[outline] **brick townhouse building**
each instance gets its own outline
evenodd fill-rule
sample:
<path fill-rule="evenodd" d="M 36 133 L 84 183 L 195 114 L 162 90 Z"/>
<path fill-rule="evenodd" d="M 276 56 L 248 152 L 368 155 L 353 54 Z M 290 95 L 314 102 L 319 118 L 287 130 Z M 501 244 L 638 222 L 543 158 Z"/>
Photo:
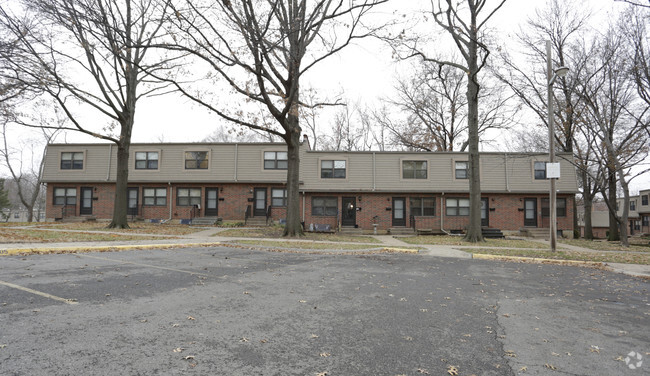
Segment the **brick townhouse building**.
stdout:
<path fill-rule="evenodd" d="M 300 213 L 306 228 L 313 224 L 330 225 L 333 229 L 350 227 L 371 230 L 375 224 L 380 232 L 392 228 L 423 228 L 450 231 L 465 229 L 468 223 L 469 205 L 468 154 L 459 152 L 402 152 L 380 151 L 350 152 L 310 150 L 308 142 L 303 142 L 300 151 Z M 195 217 L 214 217 L 242 221 L 249 215 L 279 221 L 286 216 L 286 146 L 281 143 L 138 143 L 131 146 L 128 196 L 130 216 L 148 219 L 177 220 Z M 116 148 L 110 144 L 50 144 L 46 152 L 43 179 L 47 184 L 47 220 L 54 220 L 72 216 L 89 216 L 99 219 L 111 219 L 114 196 Z M 546 154 L 487 152 L 480 155 L 483 225 L 509 232 L 518 232 L 524 228 L 549 228 L 548 203 L 549 184 L 545 168 Z M 558 229 L 566 236 L 572 235 L 574 198 L 577 188 L 576 173 L 567 156 L 560 153 L 561 177 L 558 181 L 557 209 Z"/>
<path fill-rule="evenodd" d="M 650 189 L 640 190 L 639 194 L 634 196 L 630 196 L 629 202 L 628 223 L 628 232 L 630 235 L 641 234 L 650 234 Z M 617 201 L 617 216 L 620 217 L 623 215 L 623 209 L 624 199 L 620 197 Z"/>

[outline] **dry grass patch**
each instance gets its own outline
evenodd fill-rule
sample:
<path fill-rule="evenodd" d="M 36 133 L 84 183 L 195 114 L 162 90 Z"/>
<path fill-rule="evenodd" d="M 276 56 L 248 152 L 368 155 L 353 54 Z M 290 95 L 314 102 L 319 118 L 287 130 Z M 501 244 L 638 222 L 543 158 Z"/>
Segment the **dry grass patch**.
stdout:
<path fill-rule="evenodd" d="M 167 235 L 184 235 L 193 233 L 204 230 L 204 228 L 191 227 L 186 225 L 174 224 L 159 224 L 139 222 L 129 222 L 130 229 L 115 229 L 107 228 L 109 222 L 82 222 L 80 223 L 55 223 L 41 224 L 37 227 L 52 229 L 91 231 L 102 231 L 128 233 L 148 234 Z"/>
<path fill-rule="evenodd" d="M 252 238 L 270 238 L 281 239 L 282 238 L 283 227 L 274 226 L 272 227 L 265 227 L 246 229 L 234 229 L 218 232 L 215 236 L 233 237 Z M 355 243 L 380 243 L 380 241 L 369 236 L 339 235 L 341 234 L 309 233 L 305 233 L 305 236 L 299 239 L 318 241 L 346 242 Z"/>
<path fill-rule="evenodd" d="M 377 247 L 372 245 L 352 244 L 322 243 L 302 241 L 291 241 L 293 242 L 279 241 L 253 240 L 241 240 L 234 243 L 238 244 L 253 245 L 258 246 L 280 248 L 316 250 L 349 250 L 372 249 Z"/>
<path fill-rule="evenodd" d="M 159 237 L 139 236 L 105 233 L 70 232 L 58 231 L 47 231 L 32 229 L 3 229 L 0 233 L 0 243 L 41 243 L 64 242 L 104 241 L 116 241 L 143 240 L 160 239 Z"/>
<path fill-rule="evenodd" d="M 512 256 L 549 259 L 558 260 L 570 260 L 607 263 L 622 263 L 650 265 L 650 254 L 628 253 L 619 253 L 609 252 L 605 253 L 593 252 L 561 251 L 554 252 L 548 251 L 542 251 L 514 249 L 465 249 L 465 251 L 473 253 L 503 256 Z"/>
<path fill-rule="evenodd" d="M 638 238 L 630 239 L 630 246 L 626 247 L 622 246 L 619 241 L 611 242 L 604 240 L 569 239 L 563 239 L 559 242 L 571 245 L 599 251 L 612 251 L 635 252 L 650 252 L 650 240 Z"/>
<path fill-rule="evenodd" d="M 401 237 L 398 239 L 410 244 L 429 245 L 447 245 L 470 246 L 504 247 L 511 248 L 532 248 L 539 249 L 548 248 L 548 246 L 542 243 L 527 240 L 507 239 L 485 239 L 485 243 L 472 243 L 464 241 L 461 236 L 448 236 L 442 235 L 438 236 L 424 235 L 419 236 Z"/>

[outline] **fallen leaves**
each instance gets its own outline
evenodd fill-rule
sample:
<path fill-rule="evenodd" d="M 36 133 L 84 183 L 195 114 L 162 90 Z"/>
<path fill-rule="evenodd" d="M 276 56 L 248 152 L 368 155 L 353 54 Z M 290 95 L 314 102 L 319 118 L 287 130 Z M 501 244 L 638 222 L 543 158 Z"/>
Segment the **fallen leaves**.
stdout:
<path fill-rule="evenodd" d="M 315 374 L 317 375 L 315 376 L 327 376 L 328 373 L 326 372 L 320 372 Z"/>
<path fill-rule="evenodd" d="M 516 358 L 514 357 L 518 357 L 517 356 L 515 352 L 510 350 L 506 350 L 505 353 L 506 356 Z"/>
<path fill-rule="evenodd" d="M 195 358 L 195 356 L 191 355 L 189 355 L 182 358 L 185 360 L 194 360 Z"/>
<path fill-rule="evenodd" d="M 519 371 L 522 372 L 526 372 L 527 370 L 527 366 L 524 366 L 520 368 Z"/>
<path fill-rule="evenodd" d="M 554 365 L 550 364 L 544 364 L 544 368 L 545 367 L 552 370 L 557 370 L 557 369 Z"/>
<path fill-rule="evenodd" d="M 452 365 L 451 365 L 447 367 L 447 373 L 452 376 L 458 376 L 459 372 L 457 367 Z"/>
<path fill-rule="evenodd" d="M 194 317 L 190 316 L 189 317 L 188 315 L 187 320 L 196 320 Z"/>
<path fill-rule="evenodd" d="M 183 351 L 184 349 L 185 348 L 178 347 L 174 349 L 173 350 L 174 353 L 179 353 Z"/>
<path fill-rule="evenodd" d="M 425 374 L 429 374 L 429 373 L 426 369 L 420 368 L 418 368 L 417 371 L 419 373 Z"/>
<path fill-rule="evenodd" d="M 322 357 L 329 357 L 332 355 L 329 353 L 324 352 L 319 354 L 321 358 Z"/>

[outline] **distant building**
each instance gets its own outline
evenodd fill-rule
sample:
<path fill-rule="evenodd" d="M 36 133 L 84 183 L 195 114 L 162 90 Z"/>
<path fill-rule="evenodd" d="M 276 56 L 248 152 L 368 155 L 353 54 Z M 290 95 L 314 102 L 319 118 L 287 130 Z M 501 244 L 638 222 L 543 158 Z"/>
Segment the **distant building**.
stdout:
<path fill-rule="evenodd" d="M 609 229 L 609 211 L 606 204 L 603 202 L 594 202 L 592 206 L 591 220 L 593 237 L 597 239 L 603 239 L 607 238 Z M 585 220 L 584 206 L 578 204 L 578 224 L 580 231 L 580 236 L 585 237 L 585 227 L 584 218 Z"/>
<path fill-rule="evenodd" d="M 632 235 L 640 233 L 645 234 L 650 234 L 650 189 L 640 191 L 639 195 L 631 196 L 629 201 L 628 230 L 629 234 Z M 622 197 L 617 200 L 617 216 L 622 216 L 624 200 Z"/>

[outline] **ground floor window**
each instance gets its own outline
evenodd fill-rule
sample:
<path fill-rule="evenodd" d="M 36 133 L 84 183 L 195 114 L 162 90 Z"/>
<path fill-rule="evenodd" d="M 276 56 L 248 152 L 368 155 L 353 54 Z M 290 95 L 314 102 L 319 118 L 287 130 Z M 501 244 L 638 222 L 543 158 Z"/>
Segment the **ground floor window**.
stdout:
<path fill-rule="evenodd" d="M 287 205 L 287 190 L 282 188 L 272 188 L 271 192 L 272 200 L 272 206 L 277 207 L 286 207 Z"/>
<path fill-rule="evenodd" d="M 566 217 L 566 198 L 556 198 L 556 217 Z M 548 198 L 541 198 L 541 205 L 542 217 L 549 217 L 549 210 L 550 202 Z"/>
<path fill-rule="evenodd" d="M 166 202 L 167 190 L 166 188 L 143 188 L 143 204 L 147 206 L 166 206 Z"/>
<path fill-rule="evenodd" d="M 650 216 L 643 216 L 642 219 L 643 226 L 650 226 Z"/>
<path fill-rule="evenodd" d="M 201 188 L 178 188 L 177 193 L 177 206 L 192 206 L 201 204 Z"/>
<path fill-rule="evenodd" d="M 640 230 L 641 222 L 642 221 L 637 220 L 633 221 L 634 223 L 634 230 Z"/>
<path fill-rule="evenodd" d="M 435 216 L 435 198 L 431 197 L 420 197 L 416 198 L 410 198 L 410 210 L 411 215 L 416 216 Z"/>
<path fill-rule="evenodd" d="M 54 205 L 76 205 L 76 188 L 54 188 Z"/>
<path fill-rule="evenodd" d="M 468 216 L 469 212 L 470 202 L 468 198 L 446 198 L 446 216 Z"/>
<path fill-rule="evenodd" d="M 312 197 L 312 215 L 317 216 L 337 216 L 338 201 L 337 197 Z"/>

